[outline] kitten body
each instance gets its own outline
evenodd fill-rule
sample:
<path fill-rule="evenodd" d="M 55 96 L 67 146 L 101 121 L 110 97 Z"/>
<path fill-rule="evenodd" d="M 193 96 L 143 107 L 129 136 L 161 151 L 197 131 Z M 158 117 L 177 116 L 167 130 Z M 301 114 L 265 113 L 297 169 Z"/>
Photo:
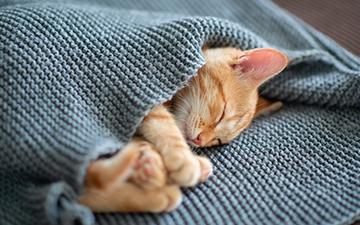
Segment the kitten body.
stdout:
<path fill-rule="evenodd" d="M 258 97 L 258 87 L 263 83 L 283 70 L 287 64 L 287 57 L 279 51 L 274 49 L 256 49 L 245 51 L 233 48 L 218 48 L 216 49 L 205 49 L 203 52 L 207 63 L 201 68 L 193 79 L 169 101 L 153 108 L 145 118 L 139 127 L 137 133 L 142 139 L 136 138 L 114 157 L 95 161 L 89 166 L 86 181 L 84 194 L 79 199 L 81 203 L 87 205 L 95 211 L 146 212 L 153 212 L 168 211 L 174 209 L 181 202 L 181 193 L 178 186 L 192 186 L 207 179 L 212 172 L 212 166 L 209 159 L 193 154 L 188 144 L 198 147 L 205 147 L 228 143 L 249 125 L 256 114 L 265 113 L 278 109 L 281 104 L 272 102 Z"/>

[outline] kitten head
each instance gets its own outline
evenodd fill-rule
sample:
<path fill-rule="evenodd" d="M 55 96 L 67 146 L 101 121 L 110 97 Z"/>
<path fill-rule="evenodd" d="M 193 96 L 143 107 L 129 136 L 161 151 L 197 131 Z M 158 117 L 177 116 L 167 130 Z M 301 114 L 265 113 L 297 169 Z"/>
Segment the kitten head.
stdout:
<path fill-rule="evenodd" d="M 263 83 L 283 70 L 286 66 L 288 62 L 287 57 L 278 50 L 267 48 L 244 51 L 232 48 L 219 48 L 215 49 L 208 49 L 203 52 L 207 63 L 200 69 L 195 77 L 191 80 L 187 86 L 177 93 L 173 99 L 173 112 L 178 125 L 187 140 L 191 145 L 200 147 L 217 145 L 230 142 L 234 138 L 249 125 L 255 115 L 258 98 L 258 87 Z"/>

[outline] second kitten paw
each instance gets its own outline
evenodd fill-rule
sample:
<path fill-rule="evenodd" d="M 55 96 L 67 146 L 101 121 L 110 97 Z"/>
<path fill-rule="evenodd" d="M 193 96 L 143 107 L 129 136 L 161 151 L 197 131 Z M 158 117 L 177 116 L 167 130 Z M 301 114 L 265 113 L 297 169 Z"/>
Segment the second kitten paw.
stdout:
<path fill-rule="evenodd" d="M 141 146 L 139 158 L 137 160 L 135 164 L 133 173 L 131 176 L 130 181 L 145 189 L 152 189 L 165 186 L 166 182 L 166 173 L 164 165 L 161 157 L 158 152 L 155 151 L 152 146 L 148 143 L 144 142 Z"/>
<path fill-rule="evenodd" d="M 172 182 L 178 185 L 183 186 L 192 186 L 196 185 L 199 181 L 201 176 L 201 168 L 200 163 L 196 156 L 189 150 L 187 151 L 174 151 L 163 157 L 165 165 L 169 173 L 169 177 Z"/>
<path fill-rule="evenodd" d="M 198 161 L 199 159 L 201 169 L 200 182 L 204 182 L 212 175 L 213 171 L 213 167 L 209 159 L 205 157 L 201 156 L 198 156 Z"/>

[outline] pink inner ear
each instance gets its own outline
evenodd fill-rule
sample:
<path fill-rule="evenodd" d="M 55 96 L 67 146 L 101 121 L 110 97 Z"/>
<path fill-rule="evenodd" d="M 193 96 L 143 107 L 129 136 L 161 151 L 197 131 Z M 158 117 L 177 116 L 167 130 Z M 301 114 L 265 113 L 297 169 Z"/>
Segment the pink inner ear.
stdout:
<path fill-rule="evenodd" d="M 260 84 L 274 76 L 279 73 L 287 66 L 288 60 L 286 55 L 279 51 L 274 49 L 266 48 L 257 49 L 248 51 L 244 51 L 245 55 L 239 58 L 237 63 L 231 66 L 237 71 L 237 74 L 253 80 Z"/>

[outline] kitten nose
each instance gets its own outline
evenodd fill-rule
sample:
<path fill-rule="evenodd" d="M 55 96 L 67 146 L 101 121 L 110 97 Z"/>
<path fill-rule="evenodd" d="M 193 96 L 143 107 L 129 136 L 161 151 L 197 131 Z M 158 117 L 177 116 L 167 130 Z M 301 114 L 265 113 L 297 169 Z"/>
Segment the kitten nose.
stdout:
<path fill-rule="evenodd" d="M 196 138 L 192 140 L 193 143 L 197 145 L 201 145 L 201 140 L 200 133 Z"/>

